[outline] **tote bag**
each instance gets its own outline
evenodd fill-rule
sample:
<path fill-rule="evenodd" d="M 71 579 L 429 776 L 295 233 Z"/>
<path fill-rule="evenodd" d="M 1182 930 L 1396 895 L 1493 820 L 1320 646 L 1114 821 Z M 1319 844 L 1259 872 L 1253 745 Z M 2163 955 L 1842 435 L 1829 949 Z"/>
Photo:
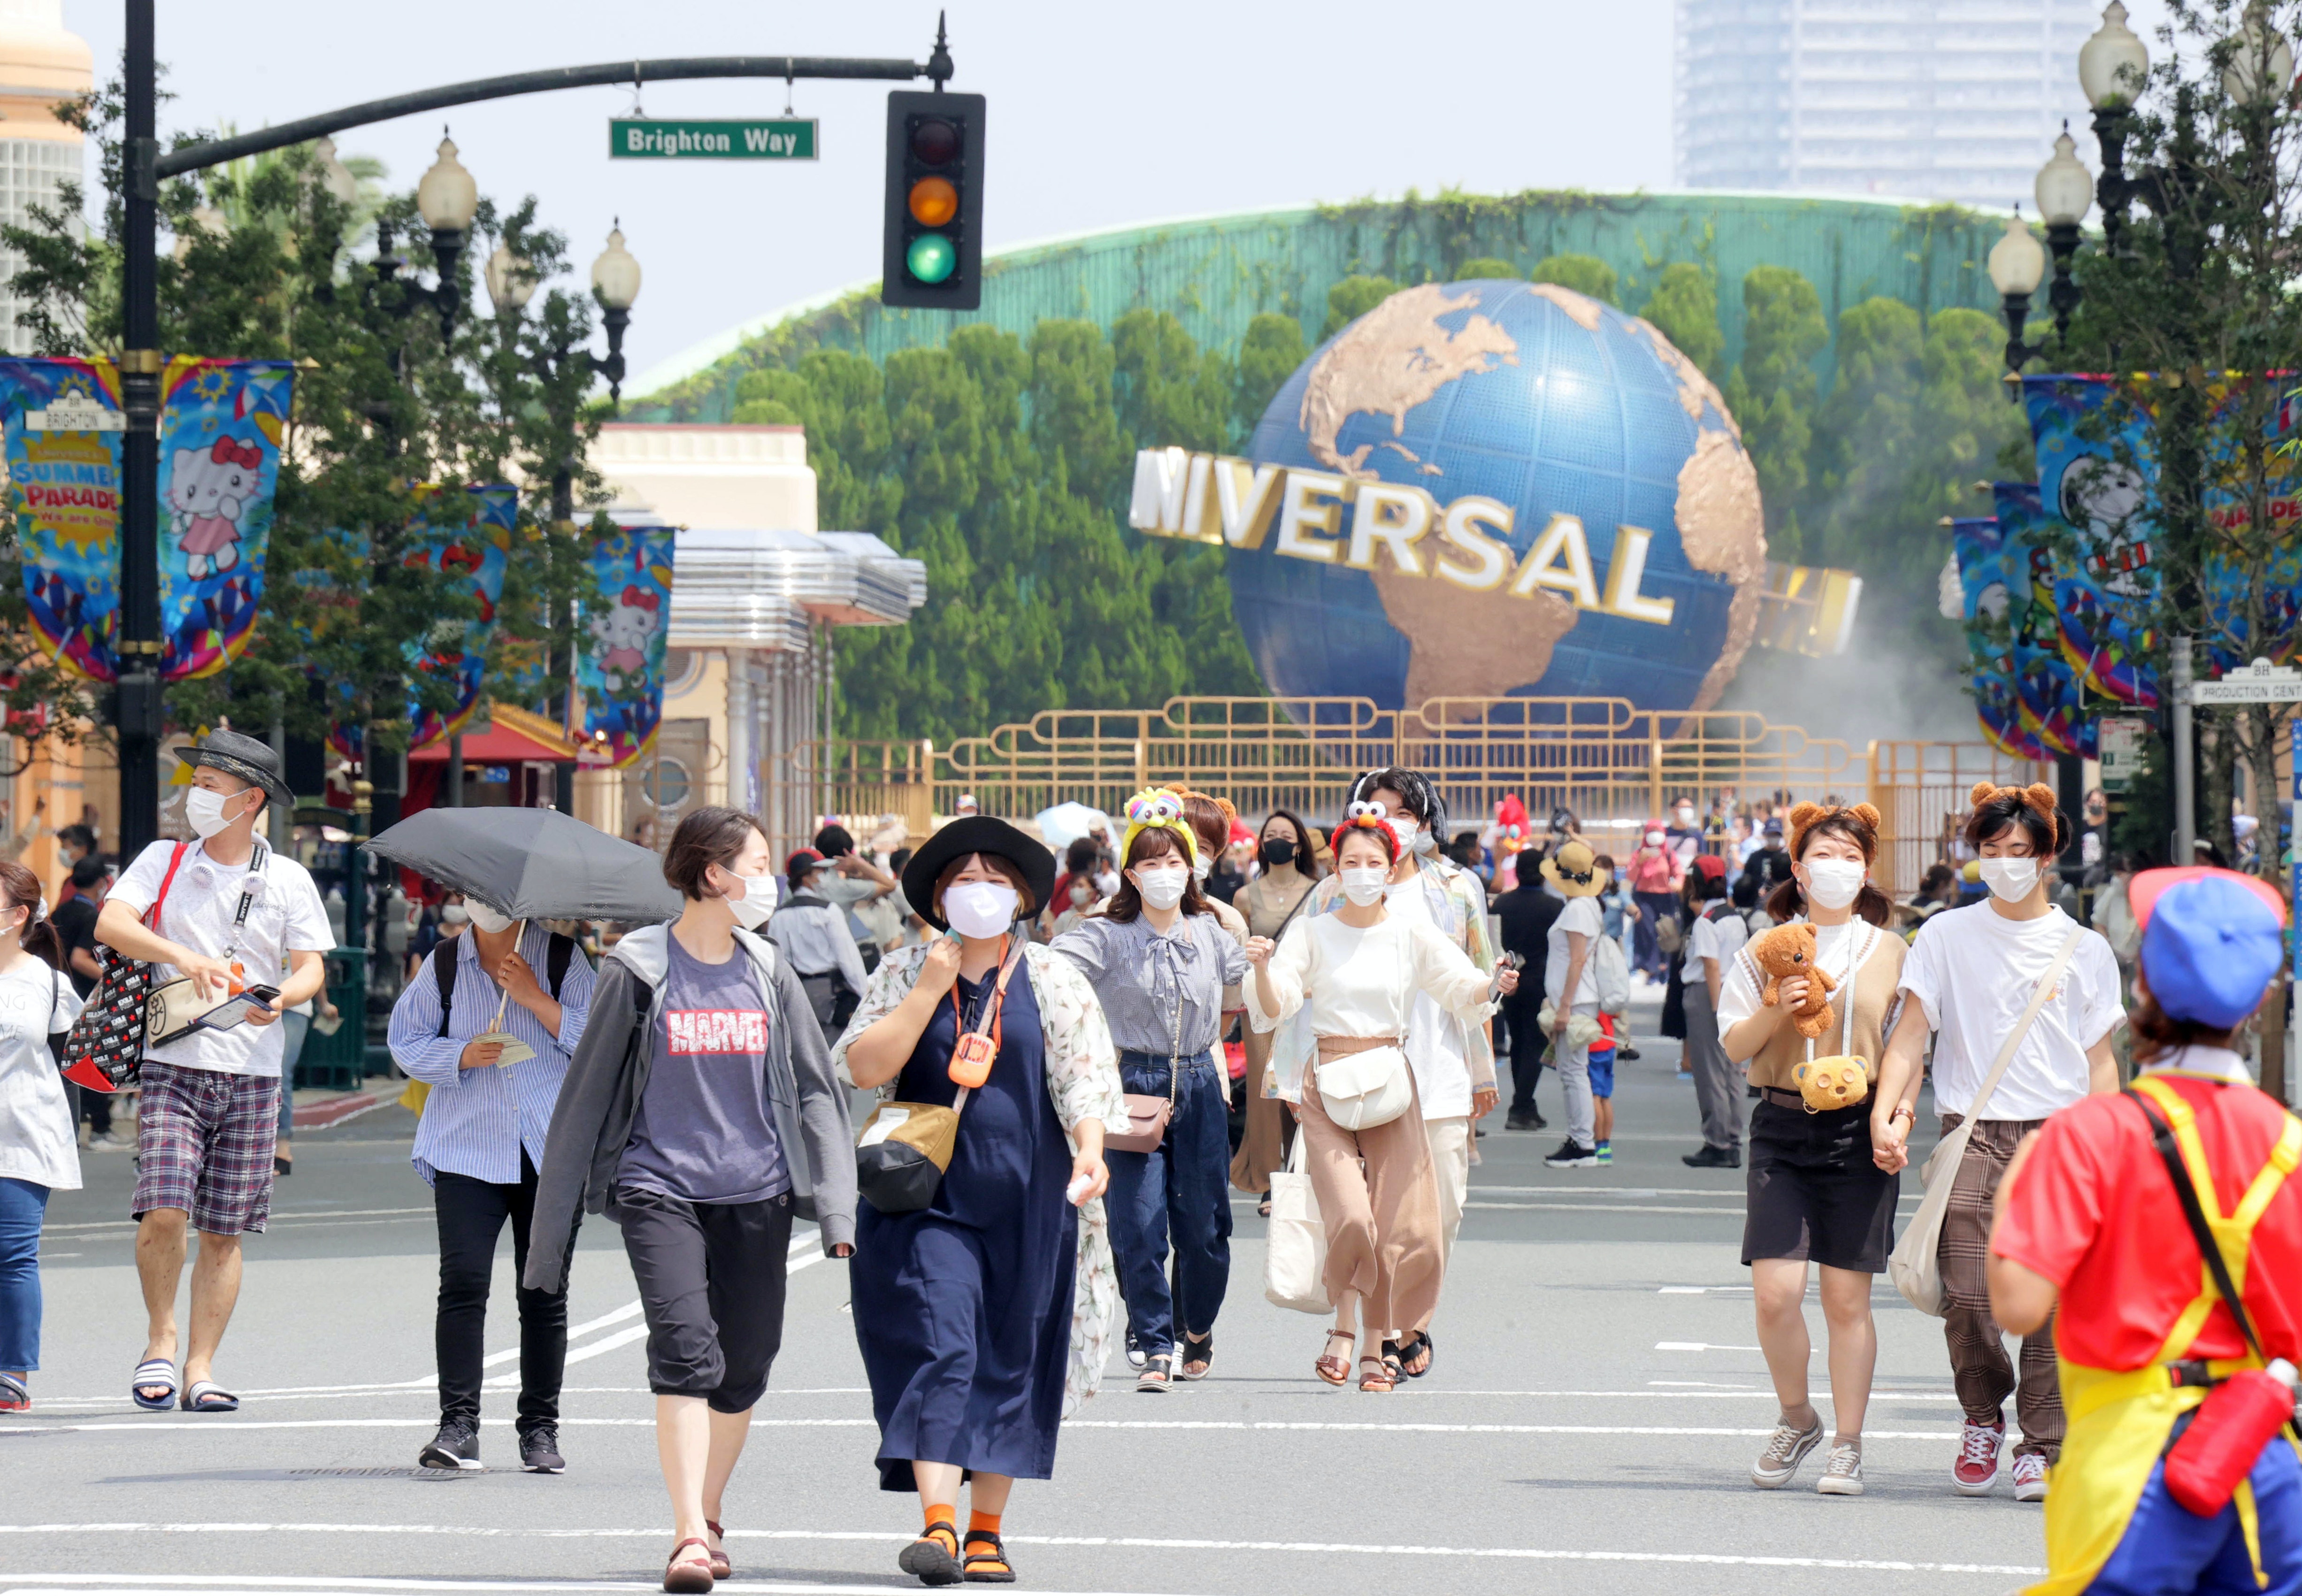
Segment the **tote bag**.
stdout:
<path fill-rule="evenodd" d="M 1966 1147 L 2021 1044 L 2065 970 L 2085 928 L 2074 926 L 2034 991 L 2030 1002 L 2005 1039 L 1989 1073 L 1960 1126 L 1941 1139 L 1925 1164 L 1922 1175 L 1924 1194 L 1919 1208 L 1888 1258 L 1889 1273 L 1897 1289 L 1915 1308 L 1934 1317 L 1945 1317 L 1946 1306 L 1939 1264 L 1940 1243 L 1948 1204 Z"/>
<path fill-rule="evenodd" d="M 1327 1247 L 1323 1227 L 1309 1177 L 1301 1170 L 1307 1138 L 1298 1130 L 1286 1165 L 1271 1174 L 1271 1213 L 1267 1227 L 1264 1289 L 1266 1298 L 1275 1306 L 1307 1314 L 1326 1315 L 1332 1311 L 1323 1280 Z"/>

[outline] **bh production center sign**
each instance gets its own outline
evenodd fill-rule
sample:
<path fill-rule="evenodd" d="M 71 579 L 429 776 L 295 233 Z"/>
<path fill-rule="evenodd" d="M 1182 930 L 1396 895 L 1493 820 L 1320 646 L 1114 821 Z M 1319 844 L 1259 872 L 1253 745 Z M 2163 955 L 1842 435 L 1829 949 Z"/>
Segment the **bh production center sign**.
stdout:
<path fill-rule="evenodd" d="M 610 120 L 610 158 L 651 159 L 713 159 L 816 160 L 819 153 L 817 119 L 678 120 L 631 118 Z"/>

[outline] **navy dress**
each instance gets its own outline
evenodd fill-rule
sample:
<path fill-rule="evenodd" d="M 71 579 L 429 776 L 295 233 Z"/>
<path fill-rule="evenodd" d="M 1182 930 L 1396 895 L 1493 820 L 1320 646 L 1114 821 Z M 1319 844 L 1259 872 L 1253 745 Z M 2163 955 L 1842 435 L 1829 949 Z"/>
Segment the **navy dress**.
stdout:
<path fill-rule="evenodd" d="M 1016 971 L 1006 993 L 999 1051 L 985 1086 L 972 1092 L 961 1114 L 952 1163 L 929 1208 L 891 1216 L 859 1202 L 856 1247 L 851 1266 L 853 1316 L 882 1437 L 878 1460 L 883 1491 L 914 1491 L 913 1458 L 1026 1479 L 1051 1478 L 1071 1344 L 1078 1217 L 1065 1194 L 1073 1159 L 1047 1090 L 1041 1022 L 1026 971 Z M 950 1105 L 957 1092 L 947 1068 L 958 1028 L 947 995 L 897 1079 L 898 1101 Z M 996 968 L 980 982 L 957 981 L 954 990 L 971 1020 L 996 979 Z"/>

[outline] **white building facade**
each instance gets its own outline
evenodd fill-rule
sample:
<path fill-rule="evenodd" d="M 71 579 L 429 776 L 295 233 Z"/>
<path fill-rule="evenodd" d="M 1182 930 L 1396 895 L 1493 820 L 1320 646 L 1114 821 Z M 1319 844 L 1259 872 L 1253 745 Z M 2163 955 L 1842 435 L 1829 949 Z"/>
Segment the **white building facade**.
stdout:
<path fill-rule="evenodd" d="M 91 53 L 87 43 L 63 28 L 61 0 L 0 0 L 0 223 L 21 226 L 30 223 L 33 206 L 58 209 L 63 184 L 84 182 L 84 151 L 81 133 L 55 119 L 54 108 L 92 86 Z M 24 264 L 15 252 L 0 248 L 0 349 L 15 356 L 34 353 L 32 335 L 16 323 L 23 305 L 6 285 Z"/>
<path fill-rule="evenodd" d="M 2075 76 L 2078 48 L 2100 24 L 2098 0 L 1676 0 L 1674 126 L 1675 179 L 1680 188 L 1798 191 L 2004 206 L 2030 200 L 2034 178 L 2066 118 L 2085 160 L 2095 162 L 2088 108 Z"/>

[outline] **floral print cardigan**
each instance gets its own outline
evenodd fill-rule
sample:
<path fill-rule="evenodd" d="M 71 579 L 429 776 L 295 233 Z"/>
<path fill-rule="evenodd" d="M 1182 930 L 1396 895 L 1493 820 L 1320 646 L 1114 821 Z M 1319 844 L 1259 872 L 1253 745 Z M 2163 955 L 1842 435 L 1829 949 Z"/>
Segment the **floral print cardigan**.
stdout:
<path fill-rule="evenodd" d="M 1025 966 L 1044 1028 L 1046 1075 L 1053 1107 L 1068 1137 L 1085 1120 L 1098 1119 L 1109 1133 L 1124 1133 L 1130 1125 L 1114 1049 L 1100 1003 L 1077 966 L 1039 944 L 1026 944 Z M 1063 1412 L 1067 1417 L 1099 1388 L 1120 1294 L 1103 1201 L 1099 1197 L 1083 1206 L 1080 1214 L 1070 1359 L 1066 1373 Z M 928 950 L 917 945 L 897 950 L 884 958 L 869 979 L 857 1009 L 832 1053 L 842 1082 L 855 1087 L 848 1067 L 848 1046 L 862 1031 L 895 1009 L 912 989 Z M 880 1102 L 894 1101 L 900 1074 L 876 1088 Z"/>

